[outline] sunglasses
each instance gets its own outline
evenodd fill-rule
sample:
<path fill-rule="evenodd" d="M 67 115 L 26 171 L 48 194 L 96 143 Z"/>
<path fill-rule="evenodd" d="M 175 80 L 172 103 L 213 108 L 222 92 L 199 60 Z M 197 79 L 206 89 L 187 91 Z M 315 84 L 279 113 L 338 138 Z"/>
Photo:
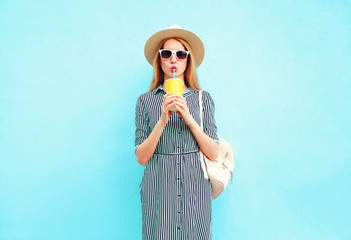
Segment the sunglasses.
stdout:
<path fill-rule="evenodd" d="M 163 50 L 159 50 L 160 54 L 160 57 L 164 60 L 169 60 L 172 56 L 174 52 L 176 57 L 176 58 L 181 61 L 186 60 L 189 53 L 189 52 L 185 50 L 171 51 L 173 50 L 161 49 Z"/>

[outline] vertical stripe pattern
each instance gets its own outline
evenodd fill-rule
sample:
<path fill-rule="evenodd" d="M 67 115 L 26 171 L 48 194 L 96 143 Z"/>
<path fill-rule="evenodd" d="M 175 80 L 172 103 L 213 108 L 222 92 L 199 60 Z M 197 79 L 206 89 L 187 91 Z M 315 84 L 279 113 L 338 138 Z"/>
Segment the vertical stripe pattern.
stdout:
<path fill-rule="evenodd" d="M 142 207 L 142 232 L 144 240 L 178 239 L 187 240 L 205 240 L 212 239 L 211 226 L 211 196 L 212 192 L 209 180 L 204 178 L 199 157 L 199 147 L 189 128 L 175 111 L 164 129 L 157 146 L 154 154 L 145 167 L 144 173 L 140 187 L 140 192 Z M 156 90 L 139 95 L 136 107 L 136 119 L 135 144 L 136 148 L 147 138 L 159 119 L 161 112 L 161 107 L 165 91 L 161 84 Z M 208 92 L 203 91 L 204 130 L 206 134 L 218 142 L 217 130 L 214 118 L 214 103 Z M 200 124 L 198 92 L 189 88 L 182 94 L 186 99 L 189 110 L 196 122 Z"/>

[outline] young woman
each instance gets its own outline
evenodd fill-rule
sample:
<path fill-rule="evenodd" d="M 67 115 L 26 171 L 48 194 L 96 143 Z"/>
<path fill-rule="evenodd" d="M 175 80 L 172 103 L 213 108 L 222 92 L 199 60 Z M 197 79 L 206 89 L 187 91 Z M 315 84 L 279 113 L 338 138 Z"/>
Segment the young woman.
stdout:
<path fill-rule="evenodd" d="M 200 90 L 195 70 L 202 62 L 204 55 L 204 48 L 201 40 L 193 33 L 178 26 L 172 26 L 169 28 L 156 33 L 149 38 L 145 46 L 145 57 L 154 68 L 154 74 L 149 91 L 139 96 L 137 101 L 135 122 L 136 126 L 135 141 L 137 161 L 145 167 L 140 190 L 142 207 L 143 239 L 168 239 L 205 240 L 212 239 L 211 226 L 211 199 L 212 193 L 210 181 L 204 178 L 199 153 L 200 149 L 211 161 L 217 157 L 218 147 L 217 129 L 214 118 L 214 103 L 208 92 L 203 91 L 203 131 L 200 126 L 199 91 Z M 166 93 L 164 82 L 174 76 L 171 67 L 176 67 L 175 77 L 184 81 L 183 96 Z M 175 107 L 178 111 L 170 111 L 171 107 Z"/>

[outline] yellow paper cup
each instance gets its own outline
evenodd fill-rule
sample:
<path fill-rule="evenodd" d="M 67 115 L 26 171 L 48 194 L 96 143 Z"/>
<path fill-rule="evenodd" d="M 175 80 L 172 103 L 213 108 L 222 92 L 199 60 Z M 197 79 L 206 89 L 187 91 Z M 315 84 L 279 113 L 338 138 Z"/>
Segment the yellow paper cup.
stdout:
<path fill-rule="evenodd" d="M 175 78 L 172 78 L 165 81 L 165 85 L 166 91 L 167 93 L 172 92 L 172 94 L 174 94 L 182 96 L 183 94 L 183 80 Z M 174 107 L 173 107 L 169 110 L 173 111 L 177 111 L 178 110 Z"/>

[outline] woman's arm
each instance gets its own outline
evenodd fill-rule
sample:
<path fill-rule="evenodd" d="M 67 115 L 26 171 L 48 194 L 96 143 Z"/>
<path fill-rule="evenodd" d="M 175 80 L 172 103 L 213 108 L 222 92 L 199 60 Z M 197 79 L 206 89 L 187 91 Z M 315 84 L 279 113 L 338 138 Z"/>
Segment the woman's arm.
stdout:
<path fill-rule="evenodd" d="M 217 158 L 218 154 L 218 146 L 217 142 L 207 135 L 197 123 L 194 119 L 190 113 L 186 103 L 185 98 L 181 96 L 177 96 L 176 100 L 175 101 L 175 105 L 178 109 L 177 113 L 182 117 L 185 122 L 189 127 L 199 146 L 201 151 L 202 151 L 209 160 L 213 161 Z"/>
<path fill-rule="evenodd" d="M 136 151 L 137 160 L 141 165 L 145 166 L 146 164 L 151 158 L 154 153 L 157 146 L 157 144 L 165 126 L 165 124 L 160 121 L 158 121 L 154 128 L 147 139 L 140 145 L 139 146 Z"/>
<path fill-rule="evenodd" d="M 190 114 L 191 118 L 190 120 L 189 118 L 187 125 L 188 125 L 198 144 L 201 150 L 209 160 L 213 161 L 217 158 L 218 154 L 218 146 L 217 142 L 207 135 L 201 128 L 193 118 Z"/>
<path fill-rule="evenodd" d="M 169 110 L 175 104 L 174 102 L 175 96 L 170 93 L 169 93 L 164 96 L 162 107 L 162 111 L 161 116 L 159 120 L 150 134 L 138 147 L 136 150 L 137 162 L 144 166 L 145 166 L 148 161 L 150 160 L 154 153 L 157 146 L 159 140 L 162 134 L 164 128 L 169 120 L 170 117 L 172 113 L 173 112 Z"/>

